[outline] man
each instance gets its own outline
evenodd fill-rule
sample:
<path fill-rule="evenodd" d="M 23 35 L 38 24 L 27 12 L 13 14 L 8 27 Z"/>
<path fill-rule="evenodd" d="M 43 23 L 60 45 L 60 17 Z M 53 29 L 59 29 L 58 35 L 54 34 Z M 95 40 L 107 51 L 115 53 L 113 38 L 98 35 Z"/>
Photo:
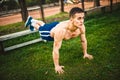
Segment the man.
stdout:
<path fill-rule="evenodd" d="M 81 8 L 77 7 L 75 7 L 71 9 L 69 15 L 70 19 L 66 21 L 60 22 L 54 22 L 49 24 L 45 24 L 44 22 L 36 20 L 31 17 L 28 17 L 28 20 L 27 20 L 25 25 L 26 27 L 29 26 L 31 30 L 34 30 L 34 28 L 38 30 L 39 30 L 40 35 L 41 37 L 42 38 L 49 41 L 54 41 L 53 44 L 53 58 L 55 69 L 56 72 L 60 74 L 64 72 L 63 68 L 65 67 L 63 65 L 62 67 L 59 63 L 59 49 L 61 48 L 62 42 L 63 40 L 67 40 L 75 37 L 80 36 L 82 46 L 84 55 L 83 58 L 93 59 L 93 56 L 87 53 L 87 42 L 85 34 L 84 18 L 85 15 L 84 12 Z"/>

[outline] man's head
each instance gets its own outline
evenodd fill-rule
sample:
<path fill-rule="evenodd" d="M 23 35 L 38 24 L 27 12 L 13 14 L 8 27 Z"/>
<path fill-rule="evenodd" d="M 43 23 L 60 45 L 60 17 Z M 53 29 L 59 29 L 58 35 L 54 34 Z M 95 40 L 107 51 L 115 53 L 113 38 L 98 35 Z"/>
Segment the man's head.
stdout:
<path fill-rule="evenodd" d="M 84 13 L 84 9 L 83 11 L 82 9 L 78 7 L 75 7 L 71 9 L 69 13 L 69 16 L 70 18 L 75 16 L 76 13 Z"/>
<path fill-rule="evenodd" d="M 74 26 L 79 27 L 82 25 L 83 25 L 84 21 L 84 15 L 85 17 L 84 13 L 84 9 L 83 11 L 82 9 L 78 7 L 75 7 L 71 9 L 69 13 L 70 20 L 71 20 Z"/>

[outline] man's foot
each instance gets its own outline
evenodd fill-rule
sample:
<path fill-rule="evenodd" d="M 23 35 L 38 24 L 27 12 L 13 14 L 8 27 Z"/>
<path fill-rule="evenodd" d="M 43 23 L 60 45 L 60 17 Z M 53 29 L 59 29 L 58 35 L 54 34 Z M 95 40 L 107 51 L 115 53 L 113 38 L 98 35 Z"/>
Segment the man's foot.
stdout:
<path fill-rule="evenodd" d="M 28 27 L 31 23 L 32 17 L 30 16 L 28 16 L 27 21 L 25 23 L 25 27 Z"/>
<path fill-rule="evenodd" d="M 34 31 L 34 27 L 30 24 L 29 26 L 31 31 Z"/>

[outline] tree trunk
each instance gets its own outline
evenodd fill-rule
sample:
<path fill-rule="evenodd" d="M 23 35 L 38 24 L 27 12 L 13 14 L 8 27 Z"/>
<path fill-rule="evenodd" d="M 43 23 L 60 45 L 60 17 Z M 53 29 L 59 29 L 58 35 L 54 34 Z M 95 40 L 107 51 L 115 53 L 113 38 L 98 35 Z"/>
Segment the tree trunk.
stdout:
<path fill-rule="evenodd" d="M 110 10 L 112 13 L 113 1 L 113 0 L 110 0 Z"/>
<path fill-rule="evenodd" d="M 64 4 L 63 0 L 60 0 L 61 9 L 60 7 L 61 12 L 64 12 Z"/>
<path fill-rule="evenodd" d="M 94 7 L 96 7 L 100 6 L 100 0 L 94 0 Z"/>
<path fill-rule="evenodd" d="M 27 20 L 28 14 L 28 13 L 26 5 L 26 1 L 24 0 L 18 0 L 21 10 L 22 20 L 23 21 L 25 22 Z"/>
<path fill-rule="evenodd" d="M 40 8 L 41 18 L 42 16 L 42 21 L 46 22 L 44 16 L 44 12 L 42 4 L 42 0 L 40 0 L 39 4 Z"/>
<path fill-rule="evenodd" d="M 84 0 L 81 0 L 82 4 L 82 9 L 85 10 L 84 5 Z"/>

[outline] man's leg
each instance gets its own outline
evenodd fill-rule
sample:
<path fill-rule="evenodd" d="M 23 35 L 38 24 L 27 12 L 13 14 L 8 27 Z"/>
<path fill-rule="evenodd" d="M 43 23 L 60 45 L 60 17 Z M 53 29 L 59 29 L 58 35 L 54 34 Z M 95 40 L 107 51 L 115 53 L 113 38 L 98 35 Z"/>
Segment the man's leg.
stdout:
<path fill-rule="evenodd" d="M 40 26 L 44 26 L 45 23 L 42 21 L 33 19 L 31 20 L 32 24 L 31 25 L 37 30 L 38 30 Z"/>
<path fill-rule="evenodd" d="M 31 22 L 32 22 L 31 25 L 37 30 L 38 30 L 40 26 L 44 26 L 45 23 L 42 21 L 34 19 L 32 19 Z"/>
<path fill-rule="evenodd" d="M 29 26 L 31 31 L 35 30 L 34 29 L 38 30 L 41 25 L 42 27 L 45 23 L 42 21 L 33 19 L 30 15 L 27 19 L 26 24 L 25 22 L 25 27 L 28 27 Z"/>
<path fill-rule="evenodd" d="M 35 23 L 41 26 L 42 26 L 46 23 L 42 22 L 44 21 L 32 19 L 31 22 Z"/>

